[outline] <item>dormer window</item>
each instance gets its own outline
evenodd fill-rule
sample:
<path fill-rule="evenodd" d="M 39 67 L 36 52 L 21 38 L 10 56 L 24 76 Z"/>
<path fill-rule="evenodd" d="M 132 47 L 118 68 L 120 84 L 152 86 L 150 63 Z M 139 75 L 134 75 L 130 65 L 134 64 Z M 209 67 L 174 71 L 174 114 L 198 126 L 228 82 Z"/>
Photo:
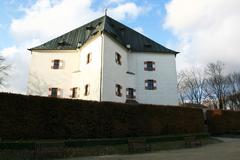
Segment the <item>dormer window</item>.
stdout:
<path fill-rule="evenodd" d="M 144 70 L 147 71 L 155 71 L 155 62 L 151 61 L 145 61 L 144 64 Z"/>
<path fill-rule="evenodd" d="M 143 47 L 150 48 L 152 47 L 152 45 L 147 43 L 143 45 L 145 46 Z"/>
<path fill-rule="evenodd" d="M 92 32 L 91 35 L 92 36 L 96 35 L 96 34 L 100 31 L 96 30 Z"/>
<path fill-rule="evenodd" d="M 82 46 L 82 42 L 80 40 L 77 45 L 77 48 L 80 48 Z"/>
<path fill-rule="evenodd" d="M 87 30 L 91 30 L 96 29 L 92 26 L 87 26 L 86 28 Z"/>
<path fill-rule="evenodd" d="M 119 29 L 120 31 L 124 31 L 126 29 L 124 27 L 120 27 Z"/>
<path fill-rule="evenodd" d="M 117 52 L 115 52 L 115 62 L 120 65 L 121 65 L 121 55 Z"/>
<path fill-rule="evenodd" d="M 54 69 L 63 69 L 63 61 L 58 59 L 54 59 L 56 60 L 52 60 L 52 64 L 51 68 Z"/>
<path fill-rule="evenodd" d="M 131 47 L 130 43 L 129 45 L 128 43 L 126 46 L 127 49 L 130 49 Z"/>
<path fill-rule="evenodd" d="M 122 95 L 122 86 L 118 84 L 116 84 L 115 87 L 115 92 L 116 96 L 121 97 Z"/>
<path fill-rule="evenodd" d="M 63 40 L 62 40 L 58 42 L 58 46 L 63 46 L 67 43 Z"/>
<path fill-rule="evenodd" d="M 145 80 L 145 89 L 148 90 L 156 90 L 157 88 L 156 84 L 156 80 Z"/>
<path fill-rule="evenodd" d="M 101 20 L 99 23 L 98 21 L 97 27 L 100 27 L 102 23 Z"/>
<path fill-rule="evenodd" d="M 89 64 L 92 60 L 92 53 L 88 53 L 87 55 L 87 59 L 86 63 Z"/>

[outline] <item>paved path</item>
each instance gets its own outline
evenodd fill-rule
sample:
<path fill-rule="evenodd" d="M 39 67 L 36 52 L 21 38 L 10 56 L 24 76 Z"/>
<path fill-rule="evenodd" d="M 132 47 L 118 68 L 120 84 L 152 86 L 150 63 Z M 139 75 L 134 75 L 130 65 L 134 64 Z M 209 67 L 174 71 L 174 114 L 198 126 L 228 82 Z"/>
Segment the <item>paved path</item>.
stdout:
<path fill-rule="evenodd" d="M 122 155 L 110 155 L 106 156 L 88 157 L 77 158 L 67 159 L 65 160 L 240 160 L 240 139 L 220 138 L 225 142 L 216 144 L 208 145 L 203 147 L 187 149 L 174 150 L 166 151 L 162 151 L 151 153 L 144 154 Z"/>

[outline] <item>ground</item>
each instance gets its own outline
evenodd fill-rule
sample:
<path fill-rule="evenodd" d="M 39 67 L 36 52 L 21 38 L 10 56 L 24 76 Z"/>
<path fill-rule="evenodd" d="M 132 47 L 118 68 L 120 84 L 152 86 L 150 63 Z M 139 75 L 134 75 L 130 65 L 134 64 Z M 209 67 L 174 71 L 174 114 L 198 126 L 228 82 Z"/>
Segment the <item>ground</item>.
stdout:
<path fill-rule="evenodd" d="M 222 141 L 223 139 L 223 143 L 221 143 L 213 144 L 197 148 L 183 149 L 176 150 L 162 151 L 151 153 L 142 154 L 122 155 L 114 155 L 104 156 L 88 157 L 74 158 L 64 159 L 67 160 L 160 160 L 158 159 L 167 160 L 239 160 L 240 154 L 240 139 L 221 138 Z"/>

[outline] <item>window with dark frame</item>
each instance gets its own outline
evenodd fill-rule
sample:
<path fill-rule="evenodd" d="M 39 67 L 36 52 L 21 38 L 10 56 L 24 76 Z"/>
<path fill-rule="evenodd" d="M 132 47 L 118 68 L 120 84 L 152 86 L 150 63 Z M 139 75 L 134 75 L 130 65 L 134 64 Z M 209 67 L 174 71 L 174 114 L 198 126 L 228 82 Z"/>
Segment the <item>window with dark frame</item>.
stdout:
<path fill-rule="evenodd" d="M 78 87 L 75 87 L 71 89 L 72 91 L 72 93 L 71 98 L 77 98 L 78 92 Z"/>
<path fill-rule="evenodd" d="M 122 95 L 122 86 L 118 84 L 116 84 L 115 87 L 115 92 L 116 96 L 117 96 L 121 97 Z"/>
<path fill-rule="evenodd" d="M 55 59 L 53 61 L 52 59 L 52 64 L 51 68 L 54 69 L 63 69 L 64 67 L 64 61 L 63 60 Z"/>
<path fill-rule="evenodd" d="M 120 65 L 121 65 L 121 55 L 117 52 L 115 52 L 115 62 Z"/>
<path fill-rule="evenodd" d="M 132 88 L 126 88 L 126 97 L 132 99 L 136 98 L 136 93 L 135 95 L 136 90 Z"/>
<path fill-rule="evenodd" d="M 87 96 L 90 94 L 90 85 L 88 84 L 86 85 L 85 86 L 85 90 L 84 95 Z"/>
<path fill-rule="evenodd" d="M 58 97 L 59 95 L 59 89 L 57 88 L 49 88 L 49 97 Z"/>
<path fill-rule="evenodd" d="M 53 59 L 53 64 L 52 68 L 55 69 L 59 69 L 60 67 L 60 60 L 59 59 L 55 59 L 54 61 Z"/>
<path fill-rule="evenodd" d="M 145 80 L 145 89 L 148 90 L 156 90 L 157 88 L 156 84 L 156 80 Z"/>
<path fill-rule="evenodd" d="M 155 62 L 151 61 L 145 61 L 144 64 L 144 70 L 147 71 L 155 71 Z"/>
<path fill-rule="evenodd" d="M 89 64 L 92 60 L 92 53 L 88 53 L 87 55 L 87 59 L 86 63 Z"/>

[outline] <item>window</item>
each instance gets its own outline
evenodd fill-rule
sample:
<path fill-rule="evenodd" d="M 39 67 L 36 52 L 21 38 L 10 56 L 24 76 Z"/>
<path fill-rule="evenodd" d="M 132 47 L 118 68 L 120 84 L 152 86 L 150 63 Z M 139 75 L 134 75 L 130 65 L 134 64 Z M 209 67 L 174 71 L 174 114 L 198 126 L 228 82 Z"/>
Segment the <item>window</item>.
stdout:
<path fill-rule="evenodd" d="M 156 86 L 156 80 L 145 80 L 145 89 L 149 90 L 153 90 L 157 89 Z"/>
<path fill-rule="evenodd" d="M 87 55 L 87 59 L 86 63 L 89 64 L 92 60 L 92 53 L 88 53 Z"/>
<path fill-rule="evenodd" d="M 122 95 L 122 86 L 118 84 L 116 84 L 115 88 L 115 92 L 116 96 L 117 96 L 121 97 Z"/>
<path fill-rule="evenodd" d="M 144 64 L 144 70 L 147 71 L 155 71 L 155 62 L 151 61 L 145 61 Z"/>
<path fill-rule="evenodd" d="M 84 95 L 87 96 L 90 94 L 90 85 L 88 84 L 86 85 L 85 86 L 85 90 Z"/>
<path fill-rule="evenodd" d="M 71 98 L 77 98 L 78 96 L 78 87 L 75 87 L 71 89 L 72 93 Z"/>
<path fill-rule="evenodd" d="M 61 93 L 61 89 L 57 88 L 49 88 L 49 91 L 48 96 L 51 97 L 60 97 Z"/>
<path fill-rule="evenodd" d="M 121 65 L 121 55 L 117 52 L 115 52 L 115 62 L 120 65 Z"/>
<path fill-rule="evenodd" d="M 129 98 L 133 99 L 136 98 L 135 90 L 136 92 L 136 90 L 132 88 L 127 88 L 126 91 L 126 97 Z"/>
<path fill-rule="evenodd" d="M 55 69 L 59 69 L 60 61 L 61 60 L 53 60 L 53 67 L 51 68 Z"/>
<path fill-rule="evenodd" d="M 63 61 L 58 59 L 54 59 L 56 60 L 52 60 L 52 64 L 51 68 L 54 69 L 63 69 Z"/>

